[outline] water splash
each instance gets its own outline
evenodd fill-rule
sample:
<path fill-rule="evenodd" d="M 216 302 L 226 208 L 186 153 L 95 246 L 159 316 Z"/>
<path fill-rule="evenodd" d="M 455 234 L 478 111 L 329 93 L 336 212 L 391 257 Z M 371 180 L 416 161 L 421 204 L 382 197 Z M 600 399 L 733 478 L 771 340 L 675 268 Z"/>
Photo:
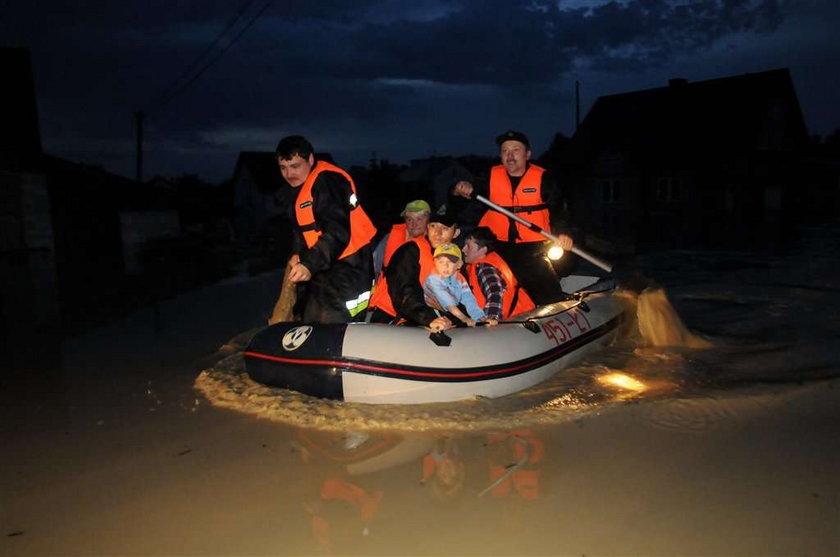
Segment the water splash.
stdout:
<path fill-rule="evenodd" d="M 641 346 L 670 347 L 681 347 L 697 349 L 710 348 L 714 345 L 711 341 L 691 332 L 685 325 L 670 302 L 664 288 L 646 289 L 637 295 L 633 292 L 624 290 L 619 293 L 619 298 L 628 309 L 628 314 L 636 316 L 635 323 L 639 333 Z"/>

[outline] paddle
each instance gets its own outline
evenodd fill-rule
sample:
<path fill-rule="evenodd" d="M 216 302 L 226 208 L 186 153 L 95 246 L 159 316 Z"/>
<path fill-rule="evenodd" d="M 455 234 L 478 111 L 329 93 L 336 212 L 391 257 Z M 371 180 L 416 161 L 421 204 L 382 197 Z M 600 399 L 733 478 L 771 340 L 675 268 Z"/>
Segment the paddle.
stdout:
<path fill-rule="evenodd" d="M 622 278 L 617 278 L 612 265 L 593 256 L 574 246 L 571 251 L 586 260 L 606 271 L 612 273 L 627 292 L 638 291 L 635 300 L 636 304 L 635 313 L 641 335 L 650 345 L 657 346 L 676 343 L 673 339 L 665 340 L 658 338 L 671 331 L 667 324 L 679 319 L 661 287 L 654 287 L 649 279 L 645 279 L 638 271 L 632 272 L 623 271 Z M 474 198 L 493 209 L 503 214 L 556 243 L 560 239 L 536 225 L 524 219 L 480 195 L 474 194 Z M 703 339 L 698 339 L 689 333 L 676 337 L 683 339 L 681 345 L 696 347 L 708 347 L 708 342 Z"/>
<path fill-rule="evenodd" d="M 294 321 L 293 312 L 293 308 L 296 302 L 296 284 L 289 280 L 291 266 L 287 264 L 282 281 L 281 292 L 279 297 L 273 309 L 273 311 L 268 323 L 270 325 L 280 322 Z"/>
<path fill-rule="evenodd" d="M 475 199 L 495 210 L 503 214 L 554 242 L 559 244 L 559 238 L 535 224 L 526 220 L 512 212 L 492 202 L 486 198 L 476 194 Z M 612 265 L 582 250 L 576 246 L 571 247 L 572 252 L 593 264 L 608 272 L 612 272 Z"/>

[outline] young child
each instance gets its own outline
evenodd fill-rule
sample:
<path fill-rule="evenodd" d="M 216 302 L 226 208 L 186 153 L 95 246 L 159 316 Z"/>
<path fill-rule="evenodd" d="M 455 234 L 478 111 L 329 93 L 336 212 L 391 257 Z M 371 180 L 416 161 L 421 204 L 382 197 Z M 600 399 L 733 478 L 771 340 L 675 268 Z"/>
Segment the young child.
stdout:
<path fill-rule="evenodd" d="M 429 274 L 423 286 L 427 304 L 436 309 L 446 311 L 469 326 L 474 327 L 477 321 L 484 321 L 491 326 L 497 325 L 498 321 L 494 319 L 488 319 L 482 309 L 478 305 L 475 297 L 465 279 L 458 271 L 463 264 L 461 251 L 457 245 L 451 243 L 447 243 L 437 247 L 434 252 L 435 271 Z M 467 315 L 458 307 L 460 303 L 466 309 Z"/>

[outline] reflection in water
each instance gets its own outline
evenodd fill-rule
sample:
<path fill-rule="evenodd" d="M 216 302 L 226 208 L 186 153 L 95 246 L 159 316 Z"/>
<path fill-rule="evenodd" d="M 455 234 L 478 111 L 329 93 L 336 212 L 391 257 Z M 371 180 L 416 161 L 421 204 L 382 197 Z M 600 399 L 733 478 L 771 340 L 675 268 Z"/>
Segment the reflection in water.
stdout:
<path fill-rule="evenodd" d="M 366 554 L 395 540 L 406 549 L 421 545 L 402 545 L 402 541 L 420 535 L 428 538 L 417 542 L 429 547 L 437 543 L 430 534 L 448 537 L 462 530 L 450 518 L 447 510 L 483 513 L 490 526 L 501 524 L 503 531 L 523 527 L 525 507 L 542 497 L 541 469 L 547 454 L 544 440 L 533 429 L 521 429 L 489 432 L 478 436 L 344 432 L 298 429 L 291 444 L 298 457 L 308 468 L 304 476 L 310 495 L 301 504 L 302 511 L 308 517 L 314 551 L 324 554 Z M 417 519 L 423 520 L 424 532 L 417 532 Z M 414 512 L 401 512 L 410 507 Z"/>
<path fill-rule="evenodd" d="M 490 478 L 493 482 L 477 495 L 482 496 L 489 493 L 493 498 L 508 498 L 514 493 L 525 499 L 537 499 L 540 495 L 540 481 L 538 464 L 542 461 L 545 451 L 543 443 L 531 429 L 522 429 L 504 433 L 495 433 L 488 435 L 487 449 Z"/>
<path fill-rule="evenodd" d="M 638 393 L 647 390 L 647 386 L 640 381 L 624 373 L 605 373 L 597 378 L 599 383 L 616 387 L 623 390 Z"/>
<path fill-rule="evenodd" d="M 292 445 L 302 461 L 311 468 L 305 479 L 314 483 L 311 496 L 301 504 L 309 517 L 314 544 L 318 551 L 328 554 L 341 553 L 357 553 L 363 550 L 368 542 L 372 526 L 381 507 L 385 493 L 377 485 L 375 473 L 417 459 L 428 450 L 429 444 L 427 438 L 408 439 L 389 433 L 373 435 L 363 432 L 329 432 L 299 429 Z"/>
<path fill-rule="evenodd" d="M 423 471 L 421 483 L 425 485 L 431 483 L 434 495 L 441 499 L 451 498 L 458 494 L 463 487 L 465 478 L 465 467 L 457 441 L 451 436 L 442 436 L 436 440 L 434 447 L 423 459 Z"/>

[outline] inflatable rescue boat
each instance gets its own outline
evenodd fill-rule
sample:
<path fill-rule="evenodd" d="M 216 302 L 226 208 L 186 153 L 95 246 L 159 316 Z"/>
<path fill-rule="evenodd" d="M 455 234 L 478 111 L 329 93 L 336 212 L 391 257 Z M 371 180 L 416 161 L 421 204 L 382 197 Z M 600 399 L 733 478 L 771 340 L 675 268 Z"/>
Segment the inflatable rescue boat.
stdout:
<path fill-rule="evenodd" d="M 450 402 L 478 397 L 497 398 L 534 386 L 612 341 L 622 318 L 622 308 L 614 295 L 616 285 L 609 278 L 577 292 L 568 300 L 541 307 L 491 327 L 457 328 L 435 333 L 421 327 L 365 323 L 331 324 L 278 323 L 257 332 L 244 353 L 246 369 L 251 379 L 266 385 L 293 390 L 310 396 L 360 403 L 390 404 Z"/>

